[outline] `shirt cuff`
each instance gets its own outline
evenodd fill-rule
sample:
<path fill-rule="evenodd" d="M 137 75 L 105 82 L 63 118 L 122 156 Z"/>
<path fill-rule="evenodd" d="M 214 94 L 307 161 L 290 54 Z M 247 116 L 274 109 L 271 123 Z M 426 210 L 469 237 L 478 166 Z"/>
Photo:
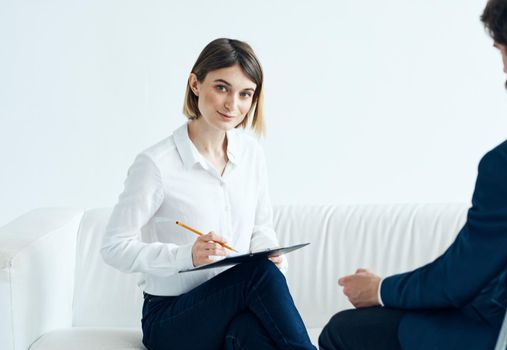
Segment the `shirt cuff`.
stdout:
<path fill-rule="evenodd" d="M 179 271 L 194 268 L 193 262 L 192 259 L 192 251 L 193 243 L 191 244 L 179 246 L 176 255 L 176 266 L 178 267 Z"/>
<path fill-rule="evenodd" d="M 378 299 L 380 306 L 384 306 L 381 296 L 381 288 L 383 280 L 382 278 L 379 283 L 378 290 L 377 295 L 378 293 Z"/>

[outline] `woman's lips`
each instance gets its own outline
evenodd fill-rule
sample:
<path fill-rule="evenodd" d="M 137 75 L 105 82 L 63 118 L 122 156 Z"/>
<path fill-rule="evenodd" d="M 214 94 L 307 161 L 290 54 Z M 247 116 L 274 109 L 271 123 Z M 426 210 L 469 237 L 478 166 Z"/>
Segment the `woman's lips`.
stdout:
<path fill-rule="evenodd" d="M 234 116 L 230 116 L 226 114 L 219 112 L 218 113 L 219 115 L 228 120 L 232 119 L 233 117 Z"/>

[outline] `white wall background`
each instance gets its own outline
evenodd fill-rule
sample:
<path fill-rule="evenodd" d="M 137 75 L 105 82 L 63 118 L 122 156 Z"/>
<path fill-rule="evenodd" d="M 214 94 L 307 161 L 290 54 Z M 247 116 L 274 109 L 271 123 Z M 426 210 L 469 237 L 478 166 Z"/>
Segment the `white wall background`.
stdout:
<path fill-rule="evenodd" d="M 484 152 L 507 137 L 507 100 L 500 58 L 478 20 L 486 0 L 386 0 L 241 1 L 95 0 L 0 0 L 0 225 L 36 206 L 98 207 L 114 205 L 128 167 L 138 152 L 168 135 L 186 119 L 180 114 L 187 75 L 201 49 L 212 39 L 225 36 L 248 41 L 257 52 L 265 68 L 268 135 L 264 143 L 269 165 L 273 203 L 468 202 L 473 189 L 477 163 Z"/>

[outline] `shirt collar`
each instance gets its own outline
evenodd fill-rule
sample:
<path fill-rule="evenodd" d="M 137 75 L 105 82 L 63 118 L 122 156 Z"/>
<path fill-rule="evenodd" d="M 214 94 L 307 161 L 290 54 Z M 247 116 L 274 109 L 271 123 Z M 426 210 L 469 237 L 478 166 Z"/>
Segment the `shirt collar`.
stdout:
<path fill-rule="evenodd" d="M 188 127 L 186 123 L 180 127 L 173 132 L 173 137 L 179 154 L 182 160 L 185 167 L 188 168 L 192 167 L 195 163 L 199 162 L 195 154 L 192 149 L 192 144 L 189 138 L 188 133 Z"/>
<path fill-rule="evenodd" d="M 240 140 L 237 129 L 231 129 L 226 132 L 227 136 L 228 143 L 227 146 L 227 155 L 230 162 L 236 165 L 238 164 L 240 157 Z"/>
<path fill-rule="evenodd" d="M 178 152 L 186 168 L 191 168 L 194 164 L 199 163 L 206 169 L 209 167 L 208 163 L 198 151 L 190 139 L 188 133 L 188 123 L 186 123 L 173 132 L 174 141 L 178 150 Z M 226 132 L 228 142 L 227 149 L 227 155 L 230 162 L 237 165 L 239 161 L 240 145 L 240 140 L 238 137 L 238 132 L 235 128 Z"/>

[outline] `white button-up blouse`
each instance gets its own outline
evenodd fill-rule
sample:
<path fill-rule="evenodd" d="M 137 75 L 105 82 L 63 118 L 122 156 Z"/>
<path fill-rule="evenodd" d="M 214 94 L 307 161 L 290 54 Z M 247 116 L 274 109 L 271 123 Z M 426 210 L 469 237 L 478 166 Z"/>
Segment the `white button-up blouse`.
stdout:
<path fill-rule="evenodd" d="M 177 296 L 192 289 L 226 269 L 218 268 L 186 273 L 177 273 L 181 270 L 193 267 L 191 250 L 197 235 L 175 224 L 178 220 L 205 233 L 213 231 L 224 237 L 231 246 L 241 253 L 279 246 L 273 227 L 272 208 L 269 200 L 266 167 L 263 152 L 256 140 L 241 130 L 227 131 L 228 148 L 227 153 L 229 160 L 222 175 L 198 152 L 188 136 L 187 123 L 179 128 L 169 137 L 139 154 L 130 168 L 124 184 L 124 190 L 112 212 L 105 234 L 101 252 L 105 261 L 120 270 L 127 272 L 140 272 L 139 286 L 146 292 L 153 295 Z"/>

